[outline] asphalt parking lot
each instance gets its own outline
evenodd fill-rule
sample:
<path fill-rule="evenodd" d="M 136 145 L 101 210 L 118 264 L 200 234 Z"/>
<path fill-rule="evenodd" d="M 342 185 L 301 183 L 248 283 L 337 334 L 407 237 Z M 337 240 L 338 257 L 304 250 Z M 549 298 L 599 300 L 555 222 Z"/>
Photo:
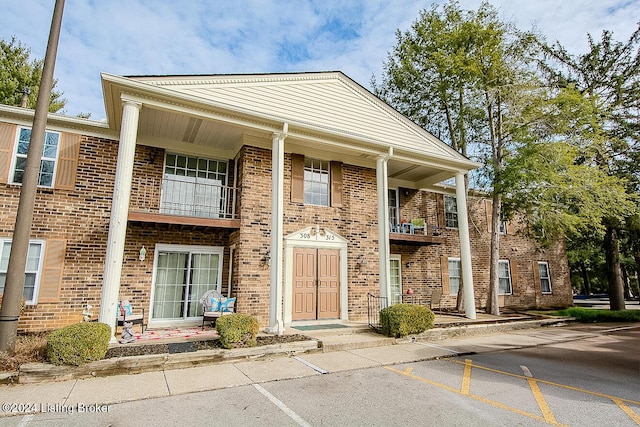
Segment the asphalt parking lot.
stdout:
<path fill-rule="evenodd" d="M 61 394 L 63 405 L 36 413 L 0 418 L 0 425 L 23 426 L 147 425 L 183 425 L 200 424 L 256 426 L 316 425 L 343 426 L 440 425 L 476 426 L 481 425 L 511 426 L 515 425 L 640 426 L 640 325 L 572 325 L 567 327 L 539 328 L 501 334 L 355 350 L 255 361 L 246 361 L 181 370 L 70 382 L 46 384 L 7 390 L 6 400 L 13 396 L 15 403 L 35 401 L 34 392 L 67 386 L 70 394 Z M 79 403 L 108 402 L 110 388 L 99 388 L 100 384 L 112 384 L 118 380 L 121 392 L 147 389 L 149 397 L 130 401 L 116 401 L 91 411 Z M 205 384 L 206 390 L 194 392 L 186 387 L 195 383 Z M 163 383 L 169 390 L 152 394 Z M 189 380 L 176 383 L 178 377 Z"/>

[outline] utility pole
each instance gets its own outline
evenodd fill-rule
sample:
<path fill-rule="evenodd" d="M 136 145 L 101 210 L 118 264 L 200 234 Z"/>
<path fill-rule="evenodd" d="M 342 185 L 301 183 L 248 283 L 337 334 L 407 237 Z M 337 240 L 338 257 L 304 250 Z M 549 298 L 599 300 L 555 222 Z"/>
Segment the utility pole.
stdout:
<path fill-rule="evenodd" d="M 64 0 L 56 0 L 43 68 L 43 72 L 35 110 L 34 119 L 27 156 L 27 160 L 22 183 L 7 272 L 0 315 L 0 352 L 14 353 L 24 283 L 26 262 L 28 251 L 34 204 L 39 178 L 39 174 L 52 87 L 54 70 L 64 5 Z"/>

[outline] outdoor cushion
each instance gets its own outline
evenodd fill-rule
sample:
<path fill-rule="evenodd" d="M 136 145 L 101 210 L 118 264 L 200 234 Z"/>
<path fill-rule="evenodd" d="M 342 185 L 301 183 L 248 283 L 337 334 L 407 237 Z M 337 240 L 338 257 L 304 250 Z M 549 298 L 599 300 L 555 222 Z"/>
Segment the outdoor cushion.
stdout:
<path fill-rule="evenodd" d="M 128 316 L 132 315 L 132 307 L 129 301 L 127 300 L 122 300 L 124 301 L 119 301 L 119 315 L 122 316 Z"/>
<path fill-rule="evenodd" d="M 233 312 L 234 310 L 234 305 L 236 300 L 235 296 L 234 298 L 229 298 L 225 300 L 221 301 L 220 307 L 220 311 L 224 313 L 225 312 Z"/>
<path fill-rule="evenodd" d="M 221 310 L 220 309 L 221 303 L 220 299 L 213 297 L 209 299 L 209 309 L 208 311 L 212 312 Z"/>

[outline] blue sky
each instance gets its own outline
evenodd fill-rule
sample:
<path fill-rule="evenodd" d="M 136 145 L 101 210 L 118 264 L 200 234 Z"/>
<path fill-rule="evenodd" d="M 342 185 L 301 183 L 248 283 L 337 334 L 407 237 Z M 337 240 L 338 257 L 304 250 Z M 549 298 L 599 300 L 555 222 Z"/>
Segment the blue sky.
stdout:
<path fill-rule="evenodd" d="M 431 8 L 432 1 L 401 0 L 214 0 L 66 0 L 55 72 L 59 88 L 68 99 L 65 114 L 91 113 L 91 119 L 104 119 L 100 71 L 120 75 L 145 75 L 291 72 L 340 70 L 368 89 L 371 76 L 381 77 L 383 63 L 396 41 L 395 31 L 408 29 L 421 10 Z M 640 17 L 640 0 L 490 0 L 505 21 L 510 21 L 523 30 L 530 30 L 534 26 L 550 41 L 558 40 L 573 52 L 581 52 L 587 49 L 586 33 L 591 33 L 597 40 L 604 29 L 612 30 L 616 39 L 625 41 L 635 28 Z M 44 58 L 54 0 L 0 0 L 0 37 L 8 41 L 13 35 L 30 49 L 33 58 Z M 464 9 L 477 9 L 481 0 L 460 0 Z"/>

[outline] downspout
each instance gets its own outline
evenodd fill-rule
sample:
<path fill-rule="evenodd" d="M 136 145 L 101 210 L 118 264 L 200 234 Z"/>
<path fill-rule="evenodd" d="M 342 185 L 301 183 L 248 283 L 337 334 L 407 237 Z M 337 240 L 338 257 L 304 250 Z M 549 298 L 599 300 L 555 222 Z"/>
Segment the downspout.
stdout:
<path fill-rule="evenodd" d="M 381 296 L 387 298 L 387 305 L 390 301 L 391 292 L 390 285 L 390 256 L 389 233 L 388 185 L 388 161 L 393 155 L 393 147 L 389 147 L 388 153 L 379 156 L 377 160 L 376 174 L 377 182 L 378 210 L 378 226 L 379 248 L 379 266 L 380 288 Z"/>
<path fill-rule="evenodd" d="M 272 139 L 272 209 L 271 242 L 270 295 L 270 315 L 269 313 L 270 332 L 279 335 L 284 334 L 283 309 L 283 260 L 284 262 L 283 239 L 284 179 L 284 141 L 287 136 L 288 130 L 288 123 L 283 123 L 282 133 L 274 133 Z"/>

